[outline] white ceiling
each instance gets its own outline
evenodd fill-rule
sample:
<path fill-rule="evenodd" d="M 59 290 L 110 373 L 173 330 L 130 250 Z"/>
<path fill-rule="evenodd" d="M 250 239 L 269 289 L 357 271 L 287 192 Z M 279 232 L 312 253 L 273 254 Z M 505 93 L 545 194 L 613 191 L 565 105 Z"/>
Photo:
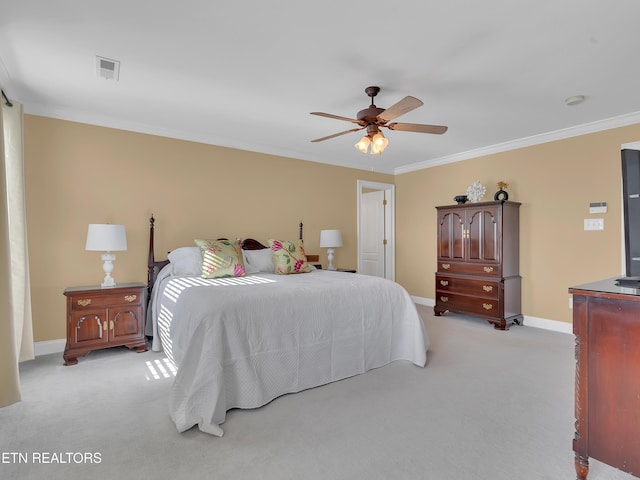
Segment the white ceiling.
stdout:
<path fill-rule="evenodd" d="M 320 162 L 391 173 L 396 173 L 550 139 L 640 122 L 639 0 L 454 0 L 356 1 L 248 0 L 242 1 L 176 0 L 0 0 L 0 81 L 9 98 L 23 103 L 27 113 L 149 133 Z M 356 132 L 315 144 L 310 140 L 353 128 L 352 123 L 309 115 L 315 110 L 352 118 L 370 103 L 363 90 L 371 84 L 383 88 L 374 103 L 385 109 L 409 94 L 422 100 L 425 105 L 395 120 L 401 122 L 449 125 L 449 132 L 439 135 L 384 130 L 390 144 L 382 156 L 361 154 L 353 146 L 362 134 Z M 121 61 L 119 83 L 96 77 L 96 55 Z M 565 106 L 565 97 L 584 94 L 587 101 L 574 107 Z"/>

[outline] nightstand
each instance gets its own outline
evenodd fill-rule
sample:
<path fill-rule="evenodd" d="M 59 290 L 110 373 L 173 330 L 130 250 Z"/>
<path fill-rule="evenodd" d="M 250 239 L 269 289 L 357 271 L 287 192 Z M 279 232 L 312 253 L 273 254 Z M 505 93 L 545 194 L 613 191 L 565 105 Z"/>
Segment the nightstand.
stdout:
<path fill-rule="evenodd" d="M 354 269 L 347 269 L 339 268 L 335 271 L 343 272 L 354 273 L 356 273 L 356 270 Z"/>
<path fill-rule="evenodd" d="M 63 357 L 66 365 L 78 364 L 77 358 L 85 356 L 91 351 L 118 346 L 126 346 L 139 352 L 143 352 L 147 350 L 144 332 L 145 321 L 146 285 L 142 283 L 126 283 L 110 288 L 101 288 L 100 286 L 72 287 L 65 289 L 64 294 L 67 298 L 67 341 Z"/>

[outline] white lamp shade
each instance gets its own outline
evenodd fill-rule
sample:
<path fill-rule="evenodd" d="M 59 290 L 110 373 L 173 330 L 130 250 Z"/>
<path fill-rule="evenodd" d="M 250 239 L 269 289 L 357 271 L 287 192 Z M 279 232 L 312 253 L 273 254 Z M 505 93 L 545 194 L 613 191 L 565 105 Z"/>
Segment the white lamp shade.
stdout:
<path fill-rule="evenodd" d="M 342 235 L 340 230 L 321 230 L 320 241 L 320 247 L 332 248 L 337 247 L 341 247 L 343 243 L 342 242 Z"/>
<path fill-rule="evenodd" d="M 103 251 L 107 252 L 114 251 L 123 251 L 127 250 L 126 234 L 124 225 L 102 224 L 89 224 L 88 229 L 85 250 L 94 251 Z"/>

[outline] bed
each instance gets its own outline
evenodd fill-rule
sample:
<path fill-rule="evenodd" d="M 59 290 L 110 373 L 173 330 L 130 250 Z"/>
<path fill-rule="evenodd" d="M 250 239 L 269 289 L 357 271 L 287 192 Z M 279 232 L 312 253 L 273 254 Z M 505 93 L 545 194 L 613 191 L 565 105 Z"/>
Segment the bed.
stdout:
<path fill-rule="evenodd" d="M 371 276 L 310 268 L 307 273 L 276 274 L 273 267 L 280 268 L 276 256 L 278 242 L 269 241 L 270 247 L 250 238 L 240 242 L 246 269 L 245 275 L 203 278 L 201 250 L 190 247 L 181 247 L 169 253 L 167 260 L 156 261 L 153 249 L 154 221 L 152 216 L 150 223 L 149 259 L 149 298 L 147 334 L 153 337 L 151 349 L 164 352 L 177 369 L 170 397 L 170 415 L 180 433 L 196 426 L 205 433 L 222 437 L 226 412 L 233 408 L 257 408 L 284 394 L 297 392 L 360 374 L 395 361 L 408 361 L 420 367 L 425 367 L 428 338 L 415 305 L 406 291 L 395 282 Z M 302 223 L 299 240 L 302 245 Z"/>

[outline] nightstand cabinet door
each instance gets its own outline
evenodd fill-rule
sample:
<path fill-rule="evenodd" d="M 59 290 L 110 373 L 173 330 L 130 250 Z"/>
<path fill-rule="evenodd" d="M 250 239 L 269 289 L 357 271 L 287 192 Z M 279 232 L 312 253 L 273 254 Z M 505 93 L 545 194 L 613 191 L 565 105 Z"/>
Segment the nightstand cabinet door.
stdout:
<path fill-rule="evenodd" d="M 140 332 L 144 327 L 141 316 L 139 314 L 140 307 L 138 306 L 121 307 L 109 309 L 110 327 L 109 332 L 111 342 L 119 342 L 137 338 Z"/>
<path fill-rule="evenodd" d="M 77 358 L 85 355 L 92 350 L 118 346 L 126 346 L 139 352 L 146 351 L 146 339 L 144 333 L 146 287 L 143 283 L 120 284 L 112 288 L 88 287 L 67 288 L 64 293 L 67 298 L 67 342 L 64 354 L 65 365 L 72 365 L 77 363 Z"/>
<path fill-rule="evenodd" d="M 73 311 L 71 315 L 71 329 L 70 333 L 71 341 L 74 345 L 83 347 L 104 344 L 108 342 L 107 320 L 104 309 L 100 310 Z"/>

